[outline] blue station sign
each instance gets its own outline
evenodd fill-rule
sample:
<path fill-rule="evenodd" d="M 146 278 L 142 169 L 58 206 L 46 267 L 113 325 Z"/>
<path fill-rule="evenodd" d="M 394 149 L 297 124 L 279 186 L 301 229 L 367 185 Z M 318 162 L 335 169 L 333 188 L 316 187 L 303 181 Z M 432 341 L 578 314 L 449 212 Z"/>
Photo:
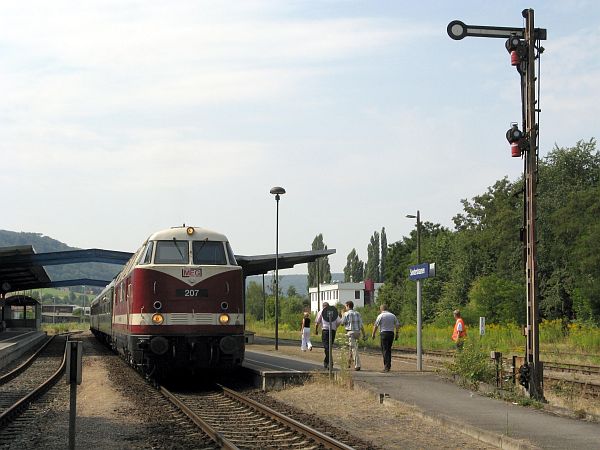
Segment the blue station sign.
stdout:
<path fill-rule="evenodd" d="M 423 263 L 413 266 L 409 266 L 409 279 L 414 281 L 416 280 L 429 278 L 430 274 L 430 263 Z"/>
<path fill-rule="evenodd" d="M 435 277 L 435 263 L 425 263 L 421 264 L 417 264 L 416 266 L 408 266 L 408 278 L 414 281 L 417 280 L 421 280 L 427 278 Z"/>

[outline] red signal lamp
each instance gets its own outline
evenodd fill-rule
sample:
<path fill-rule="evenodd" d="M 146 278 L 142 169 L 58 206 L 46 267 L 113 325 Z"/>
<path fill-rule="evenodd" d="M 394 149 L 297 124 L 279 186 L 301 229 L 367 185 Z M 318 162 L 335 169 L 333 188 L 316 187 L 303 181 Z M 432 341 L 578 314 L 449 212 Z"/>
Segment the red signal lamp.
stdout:
<path fill-rule="evenodd" d="M 506 138 L 510 144 L 512 157 L 519 157 L 523 154 L 522 150 L 524 147 L 525 141 L 523 132 L 519 129 L 517 123 L 512 123 L 510 129 L 506 133 Z"/>
<path fill-rule="evenodd" d="M 511 61 L 511 66 L 518 66 L 525 58 L 527 54 L 527 47 L 522 39 L 515 36 L 512 36 L 506 41 L 505 46 L 510 55 Z"/>

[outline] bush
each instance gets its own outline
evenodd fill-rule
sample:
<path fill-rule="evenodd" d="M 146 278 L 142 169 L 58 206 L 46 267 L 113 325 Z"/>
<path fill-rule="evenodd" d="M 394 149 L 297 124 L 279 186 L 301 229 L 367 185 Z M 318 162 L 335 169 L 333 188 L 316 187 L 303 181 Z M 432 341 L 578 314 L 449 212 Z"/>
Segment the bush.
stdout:
<path fill-rule="evenodd" d="M 489 355 L 481 346 L 479 340 L 475 339 L 467 339 L 462 350 L 456 352 L 453 362 L 449 364 L 449 368 L 452 373 L 461 377 L 468 383 L 476 388 L 480 382 L 490 382 L 494 380 L 495 376 L 495 369 L 489 357 Z"/>

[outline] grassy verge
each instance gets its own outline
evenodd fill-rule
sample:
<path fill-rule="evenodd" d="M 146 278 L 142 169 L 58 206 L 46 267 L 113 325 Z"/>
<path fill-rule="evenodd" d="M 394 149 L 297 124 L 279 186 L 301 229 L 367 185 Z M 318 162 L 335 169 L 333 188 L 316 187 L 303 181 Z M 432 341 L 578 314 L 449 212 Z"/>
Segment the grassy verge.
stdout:
<path fill-rule="evenodd" d="M 578 362 L 584 364 L 600 364 L 600 329 L 598 328 L 573 324 L 565 327 L 561 321 L 544 321 L 540 326 L 540 345 L 542 359 L 549 361 Z M 478 348 L 489 355 L 489 351 L 500 351 L 506 356 L 513 354 L 524 354 L 525 340 L 520 327 L 514 324 L 501 325 L 493 324 L 487 324 L 484 335 L 480 337 L 478 328 L 468 327 L 468 341 L 477 341 Z M 423 350 L 454 350 L 454 344 L 450 337 L 452 333 L 452 327 L 442 327 L 428 324 L 423 327 L 422 334 Z M 399 339 L 394 342 L 394 347 L 415 348 L 417 331 L 415 325 L 405 325 L 401 327 Z M 255 320 L 250 316 L 247 316 L 247 329 L 261 336 L 274 337 L 274 323 L 270 321 L 264 322 Z M 279 322 L 279 337 L 283 339 L 293 339 L 300 340 L 300 320 L 297 327 L 292 327 L 289 323 Z M 373 340 L 369 338 L 366 342 L 360 344 L 379 348 L 379 336 Z M 365 332 L 370 336 L 373 328 L 373 324 L 365 324 Z M 312 339 L 319 338 L 313 334 Z"/>
<path fill-rule="evenodd" d="M 68 323 L 44 324 L 42 326 L 42 331 L 44 331 L 49 335 L 57 334 L 66 332 L 71 331 L 84 331 L 89 329 L 89 323 L 85 322 L 80 323 L 78 322 L 70 322 Z"/>

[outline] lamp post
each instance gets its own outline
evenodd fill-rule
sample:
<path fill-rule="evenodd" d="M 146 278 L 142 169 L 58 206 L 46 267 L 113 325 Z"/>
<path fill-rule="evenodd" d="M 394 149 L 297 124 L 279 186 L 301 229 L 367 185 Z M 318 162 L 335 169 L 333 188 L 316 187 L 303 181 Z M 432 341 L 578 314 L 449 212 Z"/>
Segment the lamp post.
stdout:
<path fill-rule="evenodd" d="M 278 328 L 279 306 L 278 264 L 278 226 L 279 204 L 280 196 L 286 193 L 285 189 L 281 187 L 278 186 L 271 188 L 270 193 L 275 195 L 276 205 L 276 249 L 275 272 L 275 338 L 275 350 L 278 350 Z"/>
<path fill-rule="evenodd" d="M 416 279 L 417 287 L 417 370 L 422 372 L 422 310 L 421 279 Z M 416 215 L 406 215 L 407 218 L 416 219 L 417 225 L 417 264 L 421 264 L 420 240 L 421 230 L 420 211 L 418 210 Z"/>
<path fill-rule="evenodd" d="M 262 276 L 262 287 L 263 307 L 263 323 L 266 323 L 266 305 L 265 286 L 265 277 L 263 273 Z"/>
<path fill-rule="evenodd" d="M 321 305 L 320 292 L 320 275 L 319 258 L 317 258 L 315 262 L 316 262 L 316 266 L 317 284 L 317 313 L 321 310 L 320 305 Z"/>

